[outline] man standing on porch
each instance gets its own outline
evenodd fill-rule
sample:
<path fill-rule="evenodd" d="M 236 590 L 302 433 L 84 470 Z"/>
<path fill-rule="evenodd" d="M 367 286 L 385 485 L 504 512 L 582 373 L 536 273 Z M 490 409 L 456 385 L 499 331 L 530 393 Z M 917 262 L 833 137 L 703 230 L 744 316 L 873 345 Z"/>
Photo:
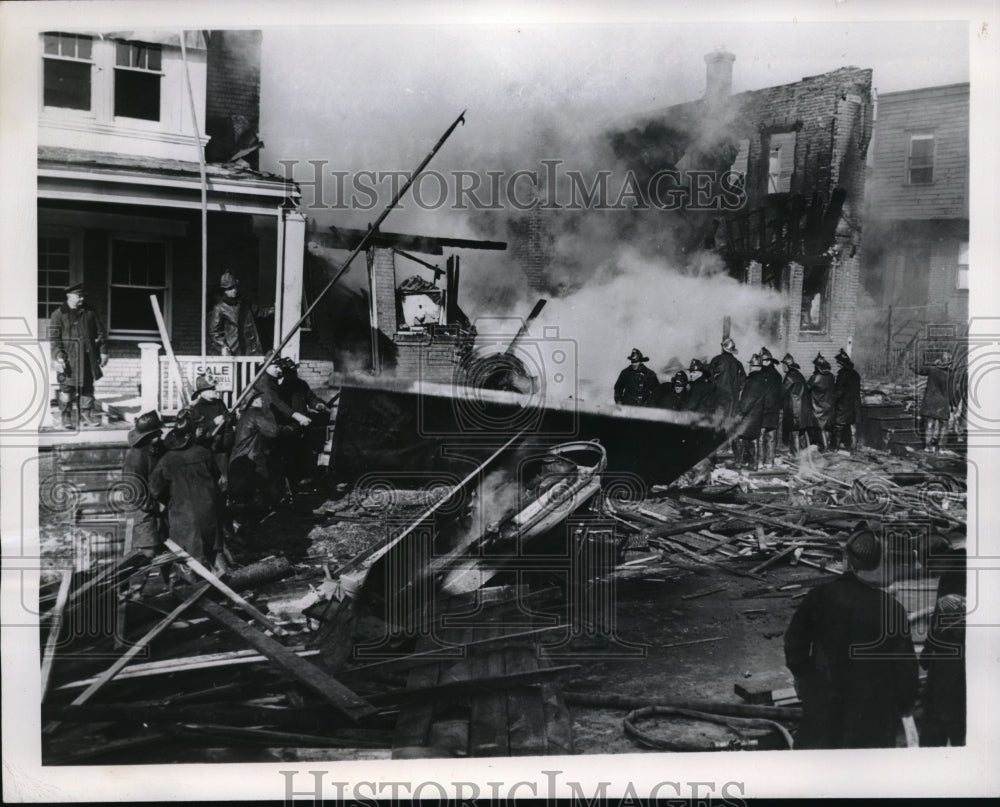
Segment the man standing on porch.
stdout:
<path fill-rule="evenodd" d="M 211 343 L 216 351 L 223 356 L 254 356 L 263 354 L 262 346 L 256 324 L 255 317 L 269 317 L 274 311 L 274 306 L 260 306 L 246 301 L 239 294 L 239 279 L 227 270 L 221 277 L 219 283 L 223 295 L 210 312 L 208 330 Z"/>
<path fill-rule="evenodd" d="M 58 403 L 64 428 L 75 429 L 74 411 L 78 402 L 80 427 L 100 425 L 100 420 L 92 416 L 95 404 L 94 383 L 102 378 L 102 368 L 108 364 L 108 352 L 104 325 L 97 313 L 85 305 L 83 283 L 78 283 L 65 289 L 66 301 L 52 313 L 48 330 L 58 383 Z"/>

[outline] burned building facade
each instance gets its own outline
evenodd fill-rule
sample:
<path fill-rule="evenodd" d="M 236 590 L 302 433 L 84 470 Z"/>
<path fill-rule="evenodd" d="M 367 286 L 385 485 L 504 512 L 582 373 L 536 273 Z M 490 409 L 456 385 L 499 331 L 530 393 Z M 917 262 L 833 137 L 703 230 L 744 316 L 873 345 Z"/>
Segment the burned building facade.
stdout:
<path fill-rule="evenodd" d="M 914 348 L 927 336 L 928 325 L 945 338 L 961 335 L 968 321 L 969 270 L 969 83 L 879 94 L 876 126 L 872 144 L 865 210 L 866 235 L 861 274 L 866 339 L 862 362 L 869 372 L 893 375 L 914 364 Z"/>
<path fill-rule="evenodd" d="M 702 99 L 664 109 L 610 135 L 616 157 L 638 176 L 642 188 L 660 172 L 669 172 L 688 193 L 676 211 L 664 211 L 664 226 L 673 228 L 679 259 L 705 249 L 721 257 L 729 274 L 749 284 L 770 287 L 788 300 L 782 312 L 760 323 L 761 334 L 772 344 L 807 361 L 819 351 L 829 355 L 842 347 L 851 350 L 856 324 L 866 154 L 872 130 L 872 70 L 847 67 L 784 85 L 731 95 L 733 55 L 722 50 L 707 55 L 706 93 Z M 726 210 L 717 205 L 701 205 L 691 192 L 704 182 L 708 199 L 722 198 L 719 188 L 742 190 L 742 202 Z"/>

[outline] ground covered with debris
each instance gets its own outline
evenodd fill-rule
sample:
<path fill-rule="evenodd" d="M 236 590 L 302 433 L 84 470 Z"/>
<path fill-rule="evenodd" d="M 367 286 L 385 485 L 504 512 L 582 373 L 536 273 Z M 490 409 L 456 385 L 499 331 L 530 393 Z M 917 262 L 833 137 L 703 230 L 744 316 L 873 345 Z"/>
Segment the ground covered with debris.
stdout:
<path fill-rule="evenodd" d="M 618 563 L 590 576 L 586 597 L 553 571 L 501 572 L 478 592 L 450 598 L 416 621 L 396 599 L 360 603 L 345 595 L 343 575 L 446 499 L 444 489 L 357 490 L 327 482 L 243 534 L 234 555 L 245 566 L 220 581 L 189 567 L 182 576 L 166 574 L 175 557 L 109 559 L 82 549 L 97 532 L 53 520 L 43 526 L 43 542 L 51 561 L 41 599 L 44 656 L 43 751 L 46 764 L 146 763 L 630 752 L 634 751 L 788 748 L 799 716 L 791 675 L 784 666 L 782 638 L 792 613 L 810 588 L 843 572 L 841 543 L 860 520 L 897 526 L 889 588 L 905 605 L 918 646 L 933 610 L 936 582 L 928 554 L 965 534 L 965 467 L 959 455 L 913 451 L 904 457 L 861 447 L 853 453 L 784 455 L 771 468 L 737 471 L 723 454 L 696 486 L 688 475 L 637 500 L 607 500 L 601 518 L 616 527 Z M 583 618 L 575 607 L 580 603 L 598 604 Z"/>

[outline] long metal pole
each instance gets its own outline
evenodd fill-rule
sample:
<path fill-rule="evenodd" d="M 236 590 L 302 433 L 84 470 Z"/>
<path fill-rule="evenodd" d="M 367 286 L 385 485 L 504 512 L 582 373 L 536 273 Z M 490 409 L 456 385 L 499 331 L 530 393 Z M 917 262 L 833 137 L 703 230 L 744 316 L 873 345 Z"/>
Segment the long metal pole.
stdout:
<path fill-rule="evenodd" d="M 441 137 L 402 188 L 398 191 L 385 209 L 368 229 L 336 274 L 320 292 L 299 319 L 265 361 L 248 387 L 245 388 L 233 405 L 233 410 L 237 409 L 248 396 L 256 383 L 265 372 L 267 367 L 282 350 L 294 334 L 306 320 L 325 295 L 348 269 L 353 261 L 363 249 L 385 219 L 418 178 L 440 148 L 460 123 L 464 124 L 465 109 Z"/>

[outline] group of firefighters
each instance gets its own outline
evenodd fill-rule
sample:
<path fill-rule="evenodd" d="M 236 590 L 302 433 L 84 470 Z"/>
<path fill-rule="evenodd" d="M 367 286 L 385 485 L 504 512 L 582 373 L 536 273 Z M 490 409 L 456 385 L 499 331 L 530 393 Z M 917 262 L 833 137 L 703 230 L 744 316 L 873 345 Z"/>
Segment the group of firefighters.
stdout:
<path fill-rule="evenodd" d="M 733 448 L 738 467 L 773 466 L 780 420 L 786 446 L 794 453 L 815 444 L 825 451 L 856 447 L 856 427 L 861 414 L 861 379 L 849 354 L 843 348 L 833 357 L 839 368 L 834 375 L 829 361 L 820 352 L 813 360 L 814 371 L 807 380 L 790 352 L 778 361 L 765 346 L 749 360 L 749 375 L 744 369 L 734 341 L 727 337 L 721 344 L 722 351 L 707 364 L 699 359 L 692 359 L 687 371 L 677 371 L 668 382 L 660 383 L 655 373 L 644 365 L 650 359 L 635 347 L 628 356 L 629 366 L 621 371 L 614 387 L 614 401 L 619 404 L 719 415 L 738 419 Z M 953 382 L 952 355 L 945 350 L 938 359 L 917 371 L 928 379 L 920 410 L 925 426 L 926 449 L 939 450 L 946 437 L 948 423 L 960 402 L 959 387 Z"/>

